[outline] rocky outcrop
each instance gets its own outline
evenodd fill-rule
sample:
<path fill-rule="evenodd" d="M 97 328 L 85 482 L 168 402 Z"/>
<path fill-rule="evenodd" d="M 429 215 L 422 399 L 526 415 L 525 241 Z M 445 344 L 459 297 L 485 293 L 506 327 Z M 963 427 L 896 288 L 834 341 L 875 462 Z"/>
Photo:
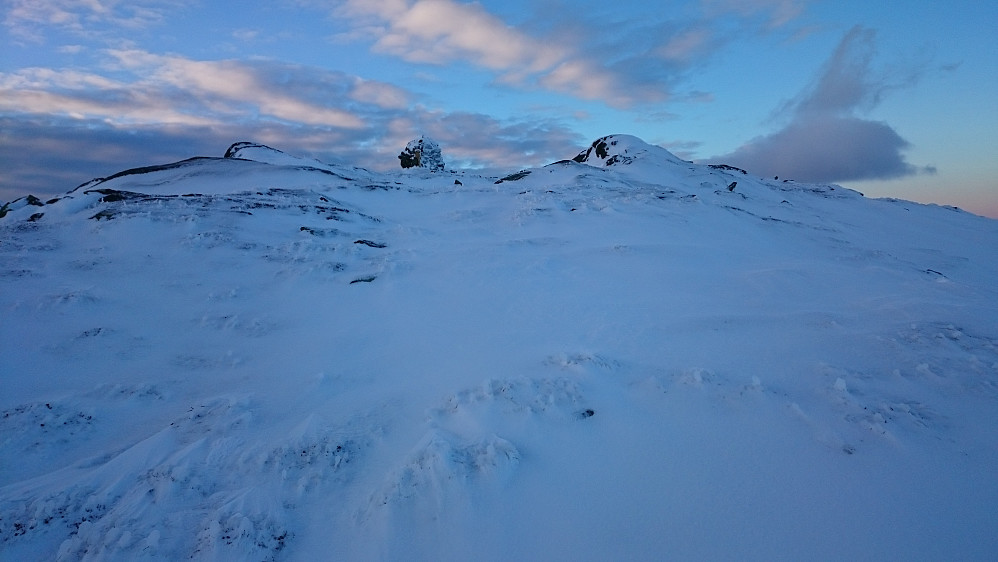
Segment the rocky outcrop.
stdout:
<path fill-rule="evenodd" d="M 410 141 L 402 152 L 398 156 L 402 168 L 408 168 L 419 167 L 428 169 L 432 171 L 440 171 L 444 170 L 445 166 L 442 156 L 440 146 L 432 140 L 421 136 L 420 138 Z"/>
<path fill-rule="evenodd" d="M 675 163 L 686 163 L 667 150 L 659 146 L 651 145 L 632 135 L 615 134 L 606 136 L 598 139 L 572 159 L 576 162 L 583 163 L 593 166 L 601 166 L 626 165 L 640 159 L 649 160 L 669 161 Z"/>

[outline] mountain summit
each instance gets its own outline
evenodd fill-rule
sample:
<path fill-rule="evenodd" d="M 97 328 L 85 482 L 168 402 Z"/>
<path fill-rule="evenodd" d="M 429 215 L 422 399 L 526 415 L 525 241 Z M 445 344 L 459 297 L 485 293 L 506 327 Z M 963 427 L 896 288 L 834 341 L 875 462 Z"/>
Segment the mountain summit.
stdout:
<path fill-rule="evenodd" d="M 995 522 L 998 399 L 998 222 L 946 207 L 866 197 L 843 187 L 763 179 L 732 167 L 692 164 L 628 135 L 601 137 L 573 159 L 497 177 L 456 170 L 445 173 L 382 172 L 303 159 L 257 143 L 236 143 L 221 155 L 131 169 L 91 181 L 50 202 L 27 196 L 3 208 L 0 232 L 0 560 L 263 560 L 836 559 L 991 560 L 998 550 Z"/>
<path fill-rule="evenodd" d="M 628 165 L 638 159 L 656 159 L 678 164 L 688 164 L 664 148 L 649 144 L 635 136 L 618 134 L 606 136 L 596 140 L 586 149 L 573 158 L 574 161 L 596 166 Z"/>

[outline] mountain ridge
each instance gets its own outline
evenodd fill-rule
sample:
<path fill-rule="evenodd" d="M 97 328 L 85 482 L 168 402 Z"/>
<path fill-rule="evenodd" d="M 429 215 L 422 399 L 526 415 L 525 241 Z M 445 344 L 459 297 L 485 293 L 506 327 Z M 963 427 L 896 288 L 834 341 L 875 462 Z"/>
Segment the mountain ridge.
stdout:
<path fill-rule="evenodd" d="M 937 206 L 868 198 L 846 188 L 778 181 L 673 159 L 628 137 L 608 136 L 570 160 L 506 175 L 414 169 L 383 173 L 306 161 L 255 143 L 235 143 L 224 157 L 142 168 L 85 184 L 56 201 L 19 201 L 0 222 L 0 558 L 24 560 L 562 559 L 991 559 L 998 548 L 993 528 L 998 401 L 998 221 Z"/>

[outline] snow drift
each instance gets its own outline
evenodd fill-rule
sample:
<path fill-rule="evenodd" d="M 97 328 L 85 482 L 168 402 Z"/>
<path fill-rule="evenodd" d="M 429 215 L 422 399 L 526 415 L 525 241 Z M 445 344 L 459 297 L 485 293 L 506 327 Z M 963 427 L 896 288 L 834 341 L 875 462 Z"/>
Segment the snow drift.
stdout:
<path fill-rule="evenodd" d="M 88 183 L 54 201 L 17 200 L 0 221 L 0 556 L 12 560 L 603 559 L 833 559 L 990 560 L 998 554 L 994 507 L 998 501 L 998 432 L 998 222 L 950 208 L 868 198 L 842 187 L 766 180 L 729 167 L 694 165 L 630 136 L 601 138 L 574 159 L 495 178 L 460 172 L 382 174 L 302 159 L 259 145 L 238 142 L 224 156 L 123 171 Z"/>

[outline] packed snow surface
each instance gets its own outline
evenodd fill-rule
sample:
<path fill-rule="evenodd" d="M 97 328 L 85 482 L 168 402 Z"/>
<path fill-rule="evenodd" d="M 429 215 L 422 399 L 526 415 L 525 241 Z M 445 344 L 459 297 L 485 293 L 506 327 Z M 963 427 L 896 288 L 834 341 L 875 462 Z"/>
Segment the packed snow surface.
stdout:
<path fill-rule="evenodd" d="M 995 560 L 998 548 L 998 222 L 946 207 L 868 198 L 842 187 L 761 179 L 736 169 L 690 164 L 632 137 L 611 135 L 573 159 L 500 177 L 416 169 L 387 174 L 305 160 L 259 145 L 238 143 L 225 155 L 127 171 L 87 183 L 57 201 L 19 200 L 8 206 L 0 231 L 0 560 Z"/>

